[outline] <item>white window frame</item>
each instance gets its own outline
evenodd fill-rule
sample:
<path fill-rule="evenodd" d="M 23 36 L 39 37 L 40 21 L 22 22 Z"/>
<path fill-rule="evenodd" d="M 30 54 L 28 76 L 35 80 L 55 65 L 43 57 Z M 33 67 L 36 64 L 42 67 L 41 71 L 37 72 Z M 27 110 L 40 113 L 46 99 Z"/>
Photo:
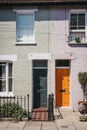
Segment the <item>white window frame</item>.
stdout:
<path fill-rule="evenodd" d="M 33 16 L 34 24 L 34 28 L 33 26 L 34 30 L 34 34 L 33 39 L 32 41 L 26 41 L 26 40 L 22 42 L 18 41 L 17 40 L 18 35 L 17 34 L 17 28 L 18 30 L 17 25 L 17 19 L 16 22 L 16 44 L 36 44 L 35 37 L 35 11 L 37 11 L 37 9 L 28 9 L 30 10 L 26 9 L 25 10 L 23 9 L 17 9 L 13 11 L 16 11 L 17 15 L 16 19 L 17 18 L 18 20 L 18 15 L 21 14 L 32 14 Z"/>
<path fill-rule="evenodd" d="M 74 30 L 70 29 L 70 21 L 69 22 L 69 28 L 70 32 L 84 32 L 86 30 L 84 29 L 74 29 L 76 30 L 72 29 Z M 70 14 L 70 19 L 71 21 L 71 14 L 85 14 L 85 12 L 73 12 L 71 13 Z M 78 21 L 78 19 L 76 20 Z M 77 22 L 77 23 L 78 23 L 79 22 Z M 78 28 L 78 25 L 77 26 Z"/>
<path fill-rule="evenodd" d="M 87 17 L 86 19 L 87 15 L 87 11 L 84 9 L 73 9 L 75 10 L 70 10 L 69 17 L 69 36 L 71 32 L 78 32 L 76 33 L 81 32 L 85 33 L 85 40 L 87 43 L 87 23 L 86 25 L 87 21 Z M 84 13 L 85 15 L 85 29 L 81 29 L 71 30 L 70 27 L 71 14 L 81 14 L 79 13 Z M 71 42 L 72 44 L 72 41 Z"/>
<path fill-rule="evenodd" d="M 10 92 L 9 93 L 8 87 L 8 83 L 9 75 L 8 77 L 9 65 L 8 67 L 9 63 L 10 62 L 5 63 L 7 62 L 3 63 L 3 66 L 5 66 L 6 72 L 6 91 L 4 92 L 0 92 L 0 96 L 2 97 L 11 96 L 13 97 L 14 96 L 13 93 L 14 92 Z M 12 84 L 12 90 L 13 91 L 13 82 Z M 13 75 L 12 78 L 13 80 Z M 1 61 L 0 63 L 2 63 Z M 11 63 L 12 63 L 12 62 L 11 61 Z M 12 72 L 13 72 L 13 71 L 12 70 Z"/>

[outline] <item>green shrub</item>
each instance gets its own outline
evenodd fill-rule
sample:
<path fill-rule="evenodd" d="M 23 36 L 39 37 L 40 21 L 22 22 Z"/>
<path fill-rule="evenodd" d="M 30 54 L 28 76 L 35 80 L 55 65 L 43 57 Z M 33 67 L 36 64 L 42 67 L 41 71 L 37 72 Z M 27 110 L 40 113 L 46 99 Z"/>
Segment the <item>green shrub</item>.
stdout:
<path fill-rule="evenodd" d="M 84 73 L 80 72 L 79 71 L 78 78 L 78 79 L 81 85 L 85 85 L 87 82 L 87 72 L 82 72 Z"/>
<path fill-rule="evenodd" d="M 75 40 L 76 42 L 80 42 L 80 37 L 76 37 Z"/>
<path fill-rule="evenodd" d="M 19 104 L 13 103 L 7 103 L 3 104 L 0 108 L 0 116 L 2 117 L 15 118 L 18 120 L 23 120 L 21 119 L 27 117 L 27 113 L 26 110 L 23 109 Z"/>
<path fill-rule="evenodd" d="M 79 83 L 80 83 L 83 90 L 83 100 L 84 102 L 86 98 L 87 100 L 87 94 L 86 96 L 87 91 L 86 93 L 87 89 L 86 87 L 87 87 L 86 83 L 87 85 L 87 72 L 82 72 L 84 73 L 80 72 L 78 73 L 78 77 Z"/>

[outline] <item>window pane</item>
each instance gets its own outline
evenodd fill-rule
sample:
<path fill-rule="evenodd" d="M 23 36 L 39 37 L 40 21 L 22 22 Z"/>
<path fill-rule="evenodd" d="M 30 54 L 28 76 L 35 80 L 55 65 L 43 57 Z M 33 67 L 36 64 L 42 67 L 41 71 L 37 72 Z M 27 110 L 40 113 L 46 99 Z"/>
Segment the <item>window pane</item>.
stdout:
<path fill-rule="evenodd" d="M 18 39 L 16 40 L 21 41 L 30 41 L 34 40 L 34 29 L 32 28 L 27 28 L 23 29 L 19 29 L 18 32 Z"/>
<path fill-rule="evenodd" d="M 25 35 L 25 29 L 20 29 L 22 28 L 18 29 L 17 36 L 18 34 L 17 40 L 21 41 L 22 39 L 22 42 Z"/>
<path fill-rule="evenodd" d="M 77 26 L 71 26 L 70 29 L 72 30 L 76 30 L 77 28 Z"/>
<path fill-rule="evenodd" d="M 47 67 L 47 61 L 45 60 L 37 60 L 33 61 L 33 67 Z"/>
<path fill-rule="evenodd" d="M 9 72 L 8 76 L 9 74 L 8 83 L 8 88 L 9 92 L 12 91 L 12 63 L 9 63 Z"/>
<path fill-rule="evenodd" d="M 31 28 L 27 29 L 26 30 L 26 35 L 28 36 L 32 36 L 34 33 L 33 29 Z"/>
<path fill-rule="evenodd" d="M 8 89 L 10 93 L 12 90 L 12 78 L 7 79 L 9 80 L 8 83 Z"/>
<path fill-rule="evenodd" d="M 34 19 L 33 14 L 18 14 L 18 22 L 17 35 L 17 41 L 24 42 L 30 42 L 34 41 Z"/>
<path fill-rule="evenodd" d="M 9 63 L 9 67 L 8 76 L 11 77 L 12 77 L 12 63 Z"/>
<path fill-rule="evenodd" d="M 85 26 L 78 26 L 78 29 L 80 30 L 83 29 L 81 30 L 85 29 Z"/>
<path fill-rule="evenodd" d="M 5 65 L 1 64 L 0 65 L 0 78 L 5 78 L 6 76 L 6 69 Z"/>
<path fill-rule="evenodd" d="M 78 14 L 78 23 L 79 29 L 85 29 L 85 14 Z"/>
<path fill-rule="evenodd" d="M 69 67 L 69 60 L 57 60 L 56 63 L 56 67 Z"/>
<path fill-rule="evenodd" d="M 71 14 L 70 26 L 72 26 L 77 27 L 77 14 Z"/>
<path fill-rule="evenodd" d="M 33 29 L 26 29 L 26 40 L 31 41 L 35 39 L 32 37 L 34 37 L 34 33 Z"/>
<path fill-rule="evenodd" d="M 12 91 L 12 63 L 9 63 L 7 64 L 8 66 L 7 68 L 5 63 L 0 63 L 0 75 L 1 77 L 0 77 L 0 92 L 7 92 L 7 90 L 9 91 Z M 8 68 L 8 71 L 7 70 L 8 74 L 6 73 L 6 69 Z M 8 80 L 8 84 L 6 84 L 7 79 Z M 6 74 L 7 74 L 7 78 L 6 78 Z M 8 89 L 7 89 L 8 88 Z"/>
<path fill-rule="evenodd" d="M 0 92 L 5 92 L 6 90 L 6 80 L 0 80 Z"/>
<path fill-rule="evenodd" d="M 24 27 L 28 26 L 33 27 L 34 25 L 34 23 L 33 14 L 19 14 L 18 17 L 18 26 L 24 26 Z"/>

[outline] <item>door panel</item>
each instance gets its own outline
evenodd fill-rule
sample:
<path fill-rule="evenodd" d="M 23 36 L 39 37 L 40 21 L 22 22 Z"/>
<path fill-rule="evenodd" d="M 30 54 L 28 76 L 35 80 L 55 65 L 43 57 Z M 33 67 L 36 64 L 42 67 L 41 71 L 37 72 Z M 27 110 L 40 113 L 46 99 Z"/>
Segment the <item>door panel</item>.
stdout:
<path fill-rule="evenodd" d="M 45 69 L 44 72 L 44 77 L 42 76 L 40 80 L 40 107 L 45 107 L 47 104 L 47 80 L 46 73 L 47 73 Z"/>
<path fill-rule="evenodd" d="M 38 108 L 40 105 L 40 91 L 39 78 L 39 74 L 37 69 L 34 69 L 33 72 L 33 108 Z"/>
<path fill-rule="evenodd" d="M 69 80 L 70 70 L 66 68 L 67 69 L 56 69 L 56 106 L 70 106 L 70 93 Z"/>
<path fill-rule="evenodd" d="M 47 69 L 34 69 L 33 72 L 33 87 L 34 85 L 33 90 L 33 108 L 46 107 L 47 105 Z"/>

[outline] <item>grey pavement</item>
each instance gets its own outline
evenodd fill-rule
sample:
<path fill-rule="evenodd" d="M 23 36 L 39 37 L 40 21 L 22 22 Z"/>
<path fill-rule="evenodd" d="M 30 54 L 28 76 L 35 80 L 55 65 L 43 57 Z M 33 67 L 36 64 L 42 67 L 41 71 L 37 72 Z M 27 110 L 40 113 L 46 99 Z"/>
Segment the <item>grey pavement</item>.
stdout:
<path fill-rule="evenodd" d="M 0 130 L 23 130 L 24 127 L 26 123 L 25 121 L 20 122 L 10 121 L 0 121 Z"/>
<path fill-rule="evenodd" d="M 61 115 L 60 117 L 60 115 L 57 111 L 56 116 L 56 120 L 54 121 L 45 121 L 47 122 L 41 121 L 43 122 L 39 121 L 23 121 L 19 122 L 13 121 L 0 121 L 0 130 L 87 130 L 87 122 L 80 122 L 79 119 L 79 114 L 75 112 L 76 113 L 70 112 L 66 111 L 68 112 L 61 112 L 62 117 Z"/>

